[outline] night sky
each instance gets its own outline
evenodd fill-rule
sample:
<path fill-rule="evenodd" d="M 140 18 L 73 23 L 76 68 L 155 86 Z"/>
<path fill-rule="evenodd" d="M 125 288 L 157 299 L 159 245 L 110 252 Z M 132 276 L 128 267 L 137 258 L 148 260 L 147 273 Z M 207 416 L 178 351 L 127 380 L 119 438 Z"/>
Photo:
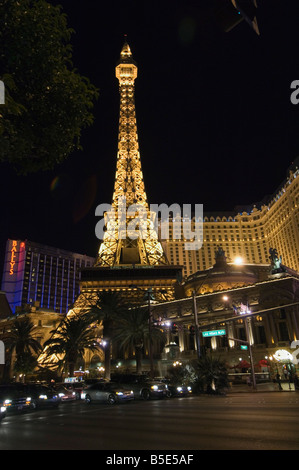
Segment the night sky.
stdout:
<path fill-rule="evenodd" d="M 118 81 L 115 77 L 115 67 L 126 35 L 138 68 L 135 94 L 138 130 L 142 164 L 149 203 L 203 204 L 205 212 L 231 211 L 237 206 L 256 203 L 275 192 L 286 176 L 287 169 L 299 154 L 299 105 L 293 105 L 290 100 L 292 81 L 299 80 L 299 1 L 258 0 L 258 20 L 261 36 L 256 35 L 247 23 L 243 22 L 228 33 L 222 32 L 208 15 L 206 5 L 212 1 L 113 1 L 109 2 L 65 0 L 50 3 L 61 4 L 75 33 L 72 38 L 74 66 L 99 89 L 99 98 L 95 107 L 95 121 L 92 127 L 84 131 L 82 137 L 83 151 L 73 153 L 67 161 L 50 172 L 20 177 L 4 164 L 0 165 L 1 183 L 0 187 L 1 221 L 0 239 L 1 265 L 7 238 L 26 239 L 96 257 L 100 241 L 95 238 L 95 208 L 99 203 L 111 203 L 116 163 L 119 104 Z"/>

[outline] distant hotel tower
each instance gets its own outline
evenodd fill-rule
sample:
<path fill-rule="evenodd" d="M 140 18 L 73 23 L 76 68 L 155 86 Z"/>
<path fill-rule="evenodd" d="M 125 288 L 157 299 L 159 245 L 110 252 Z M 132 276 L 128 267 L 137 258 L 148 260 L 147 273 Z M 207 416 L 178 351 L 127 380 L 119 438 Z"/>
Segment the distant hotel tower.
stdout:
<path fill-rule="evenodd" d="M 14 240 L 9 239 L 6 245 L 6 249 L 2 282 L 2 291 L 4 291 L 13 313 L 15 313 L 17 307 L 36 303 L 43 308 L 48 308 L 58 313 L 66 313 L 73 304 L 76 298 L 79 294 L 79 270 L 84 267 L 92 266 L 96 259 L 90 257 L 36 243 L 30 241 Z"/>

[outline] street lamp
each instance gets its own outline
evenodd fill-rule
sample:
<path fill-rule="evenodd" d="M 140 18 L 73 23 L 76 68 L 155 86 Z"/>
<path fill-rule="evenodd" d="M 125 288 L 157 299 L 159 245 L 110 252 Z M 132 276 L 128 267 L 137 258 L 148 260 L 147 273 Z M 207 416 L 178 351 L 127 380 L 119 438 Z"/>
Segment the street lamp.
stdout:
<path fill-rule="evenodd" d="M 195 290 L 194 289 L 192 294 L 193 298 L 193 308 L 195 327 L 195 336 L 196 340 L 197 356 L 199 360 L 201 356 L 200 346 L 199 329 L 198 322 L 197 307 L 195 294 Z"/>
<path fill-rule="evenodd" d="M 253 359 L 252 352 L 251 344 L 249 338 L 248 323 L 249 319 L 248 318 L 244 318 L 245 329 L 246 333 L 247 343 L 248 346 L 250 359 L 252 376 L 253 386 L 254 389 L 256 389 L 256 383 L 255 376 Z M 250 311 L 249 313 L 251 313 Z"/>
<path fill-rule="evenodd" d="M 251 368 L 252 381 L 253 385 L 253 389 L 256 389 L 256 382 L 254 369 L 254 365 L 252 351 L 249 335 L 248 322 L 249 320 L 246 315 L 243 321 L 244 321 L 246 337 L 246 341 L 235 338 L 228 338 L 228 340 L 232 340 L 248 346 L 250 360 Z M 240 312 L 242 314 L 249 314 L 252 312 L 248 309 L 248 305 L 246 306 L 245 307 L 242 303 L 242 308 Z M 225 296 L 226 297 L 227 297 L 225 300 L 223 297 L 223 300 L 227 301 L 229 297 Z"/>
<path fill-rule="evenodd" d="M 154 375 L 154 369 L 153 352 L 152 331 L 153 316 L 152 315 L 151 301 L 154 301 L 155 298 L 153 292 L 152 287 L 148 288 L 149 289 L 144 290 L 139 287 L 135 285 L 130 286 L 145 293 L 144 294 L 144 300 L 147 300 L 148 311 L 149 321 L 149 349 L 150 371 L 150 376 L 153 377 Z M 164 293 L 166 292 L 162 291 L 160 291 Z"/>
<path fill-rule="evenodd" d="M 149 325 L 149 349 L 150 369 L 150 376 L 153 377 L 154 375 L 153 352 L 152 335 L 152 323 L 153 319 L 152 315 L 151 302 L 152 301 L 154 300 L 154 296 L 152 292 L 152 288 L 148 288 L 145 294 L 144 299 L 147 300 L 148 305 Z"/>

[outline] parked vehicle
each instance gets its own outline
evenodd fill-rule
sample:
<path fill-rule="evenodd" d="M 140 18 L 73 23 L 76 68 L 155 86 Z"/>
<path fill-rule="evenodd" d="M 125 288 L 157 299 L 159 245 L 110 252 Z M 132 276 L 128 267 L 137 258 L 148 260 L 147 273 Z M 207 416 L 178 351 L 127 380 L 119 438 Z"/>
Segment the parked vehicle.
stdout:
<path fill-rule="evenodd" d="M 150 379 L 147 375 L 139 374 L 116 374 L 111 376 L 112 380 L 118 383 L 126 388 L 131 388 L 133 391 L 136 399 L 148 400 L 152 398 L 162 398 L 167 396 L 167 385 L 160 381 L 154 379 Z"/>
<path fill-rule="evenodd" d="M 24 390 L 25 388 L 28 397 L 30 397 L 30 408 L 33 409 L 39 408 L 50 407 L 57 408 L 60 402 L 60 399 L 56 391 L 49 387 L 45 385 L 37 384 L 28 384 L 24 386 Z"/>
<path fill-rule="evenodd" d="M 85 382 L 79 381 L 81 382 L 70 382 L 72 383 L 64 382 L 62 385 L 69 390 L 71 390 L 76 393 L 75 394 L 76 399 L 81 399 L 81 394 L 83 390 L 87 385 L 86 386 Z"/>
<path fill-rule="evenodd" d="M 53 389 L 56 393 L 61 401 L 62 402 L 68 401 L 72 401 L 76 400 L 76 392 L 70 387 L 66 387 L 65 384 L 58 384 L 54 386 L 53 385 Z"/>
<path fill-rule="evenodd" d="M 87 403 L 98 402 L 105 402 L 112 405 L 118 403 L 133 400 L 134 398 L 134 394 L 132 390 L 123 388 L 118 384 L 113 383 L 109 382 L 99 382 L 89 386 L 83 390 L 81 395 L 83 400 L 84 398 Z"/>
<path fill-rule="evenodd" d="M 2 401 L 0 401 L 0 423 L 5 417 L 7 412 L 7 408 L 4 405 Z"/>
<path fill-rule="evenodd" d="M 179 383 L 175 383 L 173 382 L 169 379 L 165 378 L 160 378 L 160 381 L 166 384 L 167 386 L 167 396 L 168 398 L 178 396 L 187 396 L 192 394 L 192 388 L 191 386 Z"/>
<path fill-rule="evenodd" d="M 10 383 L 5 385 L 0 385 L 0 400 L 2 408 L 4 407 L 6 410 L 6 412 L 18 412 L 28 410 L 30 409 L 32 404 L 31 401 L 31 397 L 28 393 L 27 388 L 22 384 L 14 383 Z"/>

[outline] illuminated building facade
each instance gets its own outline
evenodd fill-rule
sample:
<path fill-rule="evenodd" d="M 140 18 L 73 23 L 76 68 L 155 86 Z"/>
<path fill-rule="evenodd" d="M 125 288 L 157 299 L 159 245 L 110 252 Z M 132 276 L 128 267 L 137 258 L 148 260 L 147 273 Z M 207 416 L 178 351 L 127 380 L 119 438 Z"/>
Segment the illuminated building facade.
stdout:
<path fill-rule="evenodd" d="M 219 249 L 213 267 L 190 276 L 183 282 L 183 298 L 170 302 L 159 303 L 153 307 L 155 318 L 160 318 L 169 324 L 167 331 L 167 346 L 161 355 L 160 368 L 165 374 L 176 360 L 184 364 L 198 356 L 195 326 L 197 322 L 199 332 L 200 354 L 212 354 L 225 361 L 232 376 L 238 378 L 242 372 L 247 372 L 250 368 L 248 346 L 244 348 L 244 341 L 248 341 L 251 345 L 257 378 L 269 379 L 269 373 L 273 378 L 278 371 L 281 376 L 285 370 L 293 374 L 298 373 L 297 360 L 293 358 L 299 336 L 299 274 L 288 268 L 273 270 L 269 264 L 232 265 L 226 262 L 225 254 Z M 223 330 L 225 334 L 213 335 L 218 330 Z"/>
<path fill-rule="evenodd" d="M 229 261 L 233 262 L 236 257 L 241 257 L 246 264 L 269 264 L 269 247 L 275 247 L 282 257 L 284 264 L 299 273 L 299 160 L 298 158 L 290 169 L 288 177 L 272 197 L 259 207 L 254 206 L 246 211 L 231 213 L 208 214 L 204 212 L 203 233 L 203 247 L 197 250 L 187 252 L 184 248 L 184 241 L 182 233 L 174 228 L 174 224 L 170 224 L 170 237 L 163 244 L 166 255 L 170 263 L 184 265 L 184 276 L 188 276 L 196 272 L 207 269 L 214 264 L 216 248 L 220 247 L 224 250 Z"/>
<path fill-rule="evenodd" d="M 72 305 L 79 293 L 79 283 L 80 277 L 79 270 L 84 267 L 93 265 L 95 260 L 94 258 L 51 247 L 26 240 L 9 240 L 7 240 L 6 249 L 2 282 L 2 289 L 5 293 L 8 301 L 13 313 L 20 307 L 25 305 L 38 303 L 41 308 L 47 308 L 59 313 L 66 313 Z"/>

